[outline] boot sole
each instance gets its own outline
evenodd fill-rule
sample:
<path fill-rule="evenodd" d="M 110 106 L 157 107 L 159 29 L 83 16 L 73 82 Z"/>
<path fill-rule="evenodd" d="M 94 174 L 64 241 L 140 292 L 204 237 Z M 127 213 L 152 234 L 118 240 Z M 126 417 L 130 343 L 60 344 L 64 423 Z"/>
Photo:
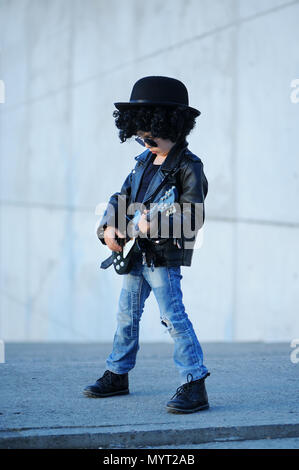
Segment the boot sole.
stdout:
<path fill-rule="evenodd" d="M 205 404 L 207 405 L 202 405 L 196 408 L 192 409 L 184 409 L 167 406 L 166 407 L 167 411 L 177 414 L 192 413 L 198 411 L 204 410 L 209 408 L 209 404 Z"/>
<path fill-rule="evenodd" d="M 92 398 L 103 398 L 108 396 L 112 396 L 119 395 L 129 394 L 129 390 L 128 389 L 120 391 L 112 392 L 111 392 L 103 394 L 98 393 L 87 390 L 84 390 L 83 393 L 86 396 Z"/>

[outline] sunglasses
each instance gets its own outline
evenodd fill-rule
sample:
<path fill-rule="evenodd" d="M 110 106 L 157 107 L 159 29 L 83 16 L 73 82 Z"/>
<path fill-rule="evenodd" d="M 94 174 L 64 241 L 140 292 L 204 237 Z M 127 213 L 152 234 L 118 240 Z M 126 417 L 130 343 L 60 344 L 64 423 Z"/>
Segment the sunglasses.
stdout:
<path fill-rule="evenodd" d="M 143 139 L 139 137 L 136 137 L 135 140 L 140 144 L 143 146 L 145 146 L 145 144 L 149 145 L 151 147 L 156 147 L 158 146 L 156 142 L 153 140 L 149 138 L 145 138 Z"/>

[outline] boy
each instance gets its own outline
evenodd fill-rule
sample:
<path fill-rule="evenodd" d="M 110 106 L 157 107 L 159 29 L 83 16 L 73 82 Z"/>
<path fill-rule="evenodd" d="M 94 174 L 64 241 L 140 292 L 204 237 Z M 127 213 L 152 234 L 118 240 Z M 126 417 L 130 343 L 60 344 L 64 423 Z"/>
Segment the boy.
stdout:
<path fill-rule="evenodd" d="M 181 281 L 182 277 L 180 265 L 191 266 L 194 245 L 197 233 L 204 222 L 204 200 L 208 191 L 208 183 L 204 173 L 202 160 L 187 149 L 186 137 L 195 125 L 195 119 L 201 112 L 189 106 L 188 92 L 184 84 L 177 79 L 158 76 L 148 76 L 137 81 L 132 89 L 130 102 L 115 103 L 116 109 L 113 114 L 121 142 L 133 136 L 147 149 L 136 158 L 137 164 L 125 181 L 120 192 L 112 195 L 97 232 L 99 239 L 113 251 L 120 252 L 122 248 L 118 241 L 123 238 L 127 223 L 125 216 L 119 217 L 120 202 L 124 203 L 126 211 L 131 202 L 146 207 L 139 220 L 138 249 L 132 251 L 132 266 L 129 273 L 123 275 L 123 283 L 119 299 L 116 331 L 113 343 L 113 349 L 106 361 L 106 370 L 101 378 L 84 389 L 84 394 L 89 397 L 104 397 L 129 393 L 128 372 L 135 366 L 137 353 L 139 349 L 139 324 L 147 297 L 152 290 L 159 305 L 161 322 L 168 330 L 174 341 L 174 362 L 181 377 L 181 385 L 166 406 L 167 411 L 178 413 L 190 413 L 209 408 L 208 398 L 205 386 L 205 378 L 210 375 L 203 362 L 203 353 L 182 301 Z M 146 217 L 149 205 L 156 203 L 174 184 L 178 192 L 178 207 L 184 209 L 167 215 L 161 214 L 153 220 L 148 221 Z M 191 225 L 192 237 L 186 237 L 186 225 Z M 168 232 L 166 237 L 161 236 L 167 220 Z M 116 220 L 123 220 L 122 230 Z M 108 259 L 104 269 L 113 263 Z"/>

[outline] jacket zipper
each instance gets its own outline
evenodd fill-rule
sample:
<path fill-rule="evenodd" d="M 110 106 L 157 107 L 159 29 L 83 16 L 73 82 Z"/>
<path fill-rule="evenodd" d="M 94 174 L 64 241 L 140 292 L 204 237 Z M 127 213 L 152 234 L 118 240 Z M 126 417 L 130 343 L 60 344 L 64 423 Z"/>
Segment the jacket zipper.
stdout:
<path fill-rule="evenodd" d="M 180 250 L 182 248 L 178 238 L 174 238 L 173 244 L 176 245 Z"/>

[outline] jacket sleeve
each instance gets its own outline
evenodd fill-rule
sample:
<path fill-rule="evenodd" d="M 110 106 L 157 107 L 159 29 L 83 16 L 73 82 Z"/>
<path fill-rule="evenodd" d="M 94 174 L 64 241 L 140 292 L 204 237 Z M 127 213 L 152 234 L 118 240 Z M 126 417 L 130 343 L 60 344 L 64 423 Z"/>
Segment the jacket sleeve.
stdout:
<path fill-rule="evenodd" d="M 120 192 L 116 192 L 111 196 L 105 211 L 97 229 L 97 235 L 101 242 L 106 245 L 104 238 L 104 231 L 107 226 L 110 225 L 117 228 L 124 233 L 126 229 L 126 218 L 128 203 L 131 193 L 131 172 L 125 180 L 121 188 Z M 118 226 L 118 221 L 120 222 Z"/>
<path fill-rule="evenodd" d="M 164 213 L 160 215 L 158 233 L 158 237 L 165 237 L 165 234 L 170 233 L 166 238 L 171 238 L 175 237 L 190 241 L 194 241 L 196 237 L 198 230 L 203 226 L 205 218 L 205 211 L 204 202 L 208 192 L 208 182 L 204 172 L 202 160 L 195 161 L 190 159 L 180 179 L 179 200 L 175 204 L 176 212 L 168 216 Z"/>

